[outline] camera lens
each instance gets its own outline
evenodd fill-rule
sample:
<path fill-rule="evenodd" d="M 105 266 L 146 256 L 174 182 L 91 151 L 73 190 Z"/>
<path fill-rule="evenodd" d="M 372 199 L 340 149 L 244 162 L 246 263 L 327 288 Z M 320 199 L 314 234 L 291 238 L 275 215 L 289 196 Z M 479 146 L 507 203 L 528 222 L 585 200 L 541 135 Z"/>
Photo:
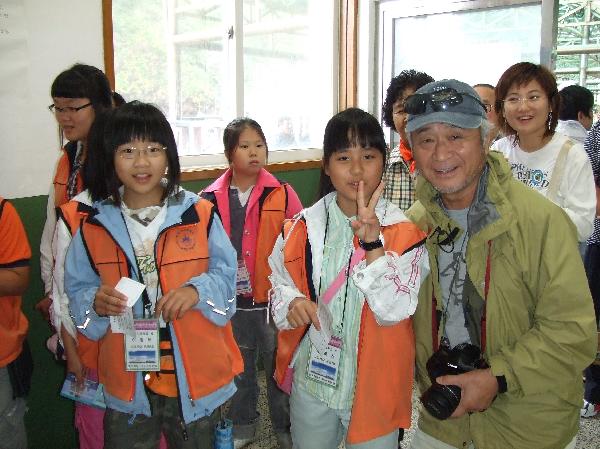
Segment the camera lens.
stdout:
<path fill-rule="evenodd" d="M 449 385 L 433 384 L 421 397 L 421 401 L 426 409 L 431 415 L 440 420 L 444 420 L 450 417 L 459 404 L 461 397 L 461 388 L 455 385 Z"/>

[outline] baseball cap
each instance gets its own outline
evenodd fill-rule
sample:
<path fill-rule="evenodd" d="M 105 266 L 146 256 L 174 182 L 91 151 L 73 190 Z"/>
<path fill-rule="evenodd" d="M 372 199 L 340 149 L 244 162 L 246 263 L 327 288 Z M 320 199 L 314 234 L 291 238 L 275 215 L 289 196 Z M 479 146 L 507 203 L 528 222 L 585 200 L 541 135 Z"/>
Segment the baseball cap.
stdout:
<path fill-rule="evenodd" d="M 486 118 L 486 109 L 476 91 L 468 84 L 452 79 L 446 79 L 427 84 L 419 89 L 412 95 L 407 98 L 404 109 L 408 114 L 406 132 L 412 132 L 432 123 L 443 123 L 462 128 L 478 128 Z"/>

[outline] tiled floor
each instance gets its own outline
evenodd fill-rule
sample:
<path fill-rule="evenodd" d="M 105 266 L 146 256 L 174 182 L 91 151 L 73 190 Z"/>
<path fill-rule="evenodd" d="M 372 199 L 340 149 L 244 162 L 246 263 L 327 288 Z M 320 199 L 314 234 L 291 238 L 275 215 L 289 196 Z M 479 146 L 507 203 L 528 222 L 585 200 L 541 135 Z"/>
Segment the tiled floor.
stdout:
<path fill-rule="evenodd" d="M 264 377 L 261 372 L 260 378 L 261 390 L 259 397 L 259 410 L 261 414 L 257 441 L 246 447 L 249 449 L 277 449 L 276 441 L 271 429 L 270 421 L 268 417 L 268 411 L 266 411 L 266 403 Z M 577 438 L 577 442 L 576 449 L 600 449 L 600 417 L 581 419 L 580 424 L 580 429 Z M 410 444 L 410 440 L 415 428 L 411 428 L 405 435 L 401 448 L 409 448 Z M 418 415 L 418 410 L 414 406 L 412 422 L 416 423 Z M 413 403 L 417 404 L 418 400 L 415 394 Z"/>

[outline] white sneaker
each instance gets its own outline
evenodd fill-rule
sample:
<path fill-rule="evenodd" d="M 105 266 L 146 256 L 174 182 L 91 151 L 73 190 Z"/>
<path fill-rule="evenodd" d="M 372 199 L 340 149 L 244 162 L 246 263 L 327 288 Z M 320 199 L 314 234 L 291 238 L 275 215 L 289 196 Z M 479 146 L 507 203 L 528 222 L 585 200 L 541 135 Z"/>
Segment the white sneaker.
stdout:
<path fill-rule="evenodd" d="M 240 449 L 245 447 L 254 441 L 254 438 L 247 438 L 235 439 L 234 437 L 234 449 Z"/>
<path fill-rule="evenodd" d="M 580 411 L 580 416 L 584 418 L 590 418 L 596 416 L 600 411 L 600 405 L 595 404 L 591 403 L 584 399 L 583 402 L 583 406 Z"/>

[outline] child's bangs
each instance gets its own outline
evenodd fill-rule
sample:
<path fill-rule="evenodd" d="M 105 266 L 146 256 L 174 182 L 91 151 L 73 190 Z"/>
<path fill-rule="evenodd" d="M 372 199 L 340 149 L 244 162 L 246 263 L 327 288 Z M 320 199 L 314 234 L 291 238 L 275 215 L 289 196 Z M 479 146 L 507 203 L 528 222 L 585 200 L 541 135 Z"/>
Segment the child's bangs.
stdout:
<path fill-rule="evenodd" d="M 167 146 L 169 142 L 165 137 L 165 133 L 163 120 L 157 120 L 156 118 L 135 114 L 127 114 L 115 118 L 115 120 L 112 125 L 111 136 L 112 146 L 114 150 L 119 146 L 137 140 L 155 142 Z"/>

